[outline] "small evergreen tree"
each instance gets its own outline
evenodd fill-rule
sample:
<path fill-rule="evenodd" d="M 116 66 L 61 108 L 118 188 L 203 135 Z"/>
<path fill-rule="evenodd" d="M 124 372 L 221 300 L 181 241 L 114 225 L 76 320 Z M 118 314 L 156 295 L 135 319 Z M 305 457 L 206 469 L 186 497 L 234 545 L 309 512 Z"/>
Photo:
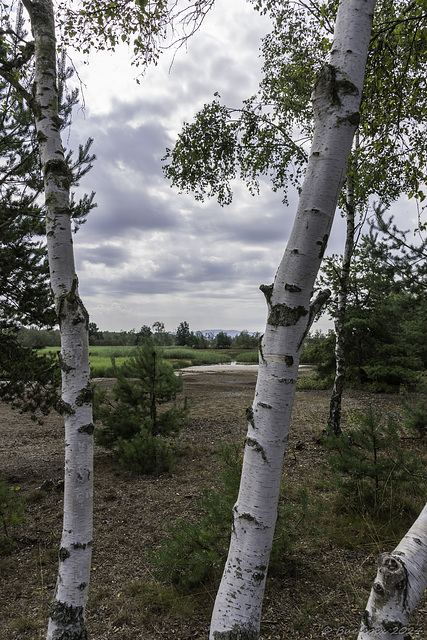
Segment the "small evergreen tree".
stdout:
<path fill-rule="evenodd" d="M 105 447 L 114 450 L 119 460 L 125 467 L 145 473 L 160 472 L 169 470 L 173 460 L 170 444 L 163 439 L 168 436 L 176 435 L 186 420 L 187 414 L 186 402 L 182 408 L 175 403 L 176 396 L 182 389 L 182 379 L 174 373 L 172 366 L 162 358 L 162 352 L 150 339 L 138 346 L 133 357 L 120 368 L 116 369 L 117 383 L 113 388 L 113 399 L 105 395 L 98 397 L 96 416 L 102 423 L 102 428 L 98 428 L 95 433 L 96 442 Z M 171 407 L 159 411 L 160 405 L 173 402 Z"/>
<path fill-rule="evenodd" d="M 413 521 L 425 499 L 425 475 L 420 461 L 412 452 L 402 449 L 398 422 L 391 417 L 386 420 L 370 406 L 366 413 L 355 413 L 350 427 L 340 435 L 329 433 L 324 442 L 330 453 L 326 458 L 333 473 L 332 482 L 338 490 L 337 497 L 337 505 L 342 511 L 371 516 L 375 521 L 390 517 L 406 525 Z"/>
<path fill-rule="evenodd" d="M 404 415 L 404 426 L 411 435 L 418 438 L 423 439 L 427 436 L 427 405 L 425 400 L 420 400 L 414 404 L 414 403 L 405 402 L 403 407 Z"/>
<path fill-rule="evenodd" d="M 346 359 L 347 363 L 346 378 L 349 385 L 366 386 L 376 392 L 387 392 L 416 387 L 426 366 L 427 358 L 423 328 L 425 323 L 426 307 L 424 291 L 426 279 L 426 253 L 422 247 L 416 248 L 410 245 L 397 246 L 373 233 L 363 236 L 354 254 L 350 275 L 344 331 L 346 335 Z M 318 372 L 322 379 L 329 380 L 335 371 L 335 343 L 333 337 L 315 347 L 315 360 Z M 339 257 L 333 256 L 325 259 L 319 282 L 321 288 L 327 287 L 337 292 L 339 286 Z M 328 312 L 333 318 L 337 315 L 336 296 L 332 296 L 328 304 Z"/>
<path fill-rule="evenodd" d="M 164 581 L 170 582 L 179 590 L 184 592 L 207 582 L 220 575 L 226 555 L 232 521 L 232 508 L 236 500 L 240 481 L 242 457 L 241 445 L 223 445 L 218 456 L 224 465 L 219 475 L 221 482 L 221 489 L 211 490 L 204 489 L 199 505 L 204 510 L 200 522 L 194 523 L 182 518 L 167 526 L 168 537 L 151 557 L 154 567 L 155 576 Z"/>

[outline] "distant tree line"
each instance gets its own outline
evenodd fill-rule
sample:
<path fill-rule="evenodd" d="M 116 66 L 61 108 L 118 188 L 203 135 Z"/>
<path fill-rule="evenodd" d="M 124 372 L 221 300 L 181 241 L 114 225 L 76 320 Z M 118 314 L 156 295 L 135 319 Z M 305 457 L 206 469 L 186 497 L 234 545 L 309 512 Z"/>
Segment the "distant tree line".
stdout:
<path fill-rule="evenodd" d="M 372 227 L 370 233 L 362 236 L 355 250 L 350 275 L 345 326 L 347 370 L 346 384 L 353 387 L 366 388 L 379 392 L 412 389 L 423 381 L 427 364 L 427 349 L 425 339 L 425 327 L 427 316 L 426 280 L 427 276 L 427 241 L 411 242 L 405 233 L 396 229 L 391 221 L 381 223 L 381 227 Z M 143 325 L 140 329 L 120 332 L 101 331 L 95 323 L 89 323 L 89 340 L 91 346 L 135 346 L 143 344 L 150 338 L 158 346 L 181 346 L 197 349 L 226 348 L 257 349 L 261 334 L 242 331 L 233 338 L 225 332 L 192 332 L 187 321 L 182 321 L 174 332 L 167 332 L 163 322 L 155 322 L 151 326 Z M 323 386 L 333 383 L 335 368 L 335 334 L 332 330 L 325 334 L 318 330 L 310 333 L 306 339 L 301 359 L 302 363 L 316 365 L 316 373 Z M 318 281 L 318 288 L 329 288 L 333 294 L 322 312 L 334 318 L 338 312 L 337 305 L 341 256 L 335 255 L 325 259 Z M 21 328 L 17 335 L 21 345 L 27 347 L 59 346 L 59 332 L 54 330 L 30 329 Z"/>
<path fill-rule="evenodd" d="M 156 322 L 151 325 L 143 325 L 139 330 L 133 329 L 126 331 L 101 331 L 95 322 L 89 323 L 89 346 L 136 346 L 144 343 L 148 338 L 152 338 L 155 344 L 159 346 L 184 346 L 199 349 L 215 348 L 220 349 L 235 347 L 245 349 L 257 348 L 260 336 L 259 332 L 251 333 L 245 329 L 232 338 L 226 331 L 212 332 L 191 331 L 188 321 L 182 321 L 174 332 L 167 332 L 163 322 Z M 54 330 L 21 327 L 18 332 L 17 337 L 20 344 L 25 347 L 38 349 L 46 347 L 60 347 L 60 337 L 59 330 Z"/>

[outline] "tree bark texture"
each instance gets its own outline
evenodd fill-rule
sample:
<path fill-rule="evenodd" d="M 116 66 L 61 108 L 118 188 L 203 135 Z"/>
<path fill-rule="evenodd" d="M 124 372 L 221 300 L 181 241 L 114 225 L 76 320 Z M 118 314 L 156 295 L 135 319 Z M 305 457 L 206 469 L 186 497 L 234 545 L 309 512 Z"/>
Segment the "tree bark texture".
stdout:
<path fill-rule="evenodd" d="M 54 600 L 51 605 L 49 624 L 47 635 L 48 640 L 82 640 L 87 638 L 84 615 L 88 594 L 92 539 L 93 453 L 92 395 L 90 384 L 88 337 L 88 315 L 78 294 L 78 280 L 75 272 L 70 211 L 70 173 L 64 157 L 59 124 L 56 64 L 57 58 L 53 5 L 51 0 L 24 0 L 24 5 L 29 13 L 35 45 L 35 75 L 33 101 L 45 190 L 47 244 L 51 282 L 61 334 L 61 353 L 62 387 L 61 410 L 65 426 L 65 473 L 63 529 L 59 557 L 59 570 Z"/>
<path fill-rule="evenodd" d="M 330 403 L 330 411 L 328 421 L 328 425 L 331 431 L 336 435 L 341 434 L 341 414 L 342 396 L 345 384 L 346 364 L 345 324 L 348 288 L 350 274 L 351 260 L 353 255 L 354 249 L 355 210 L 354 195 L 354 185 L 353 180 L 350 176 L 347 181 L 346 208 L 346 238 L 343 256 L 341 271 L 339 278 L 339 289 L 337 303 L 337 310 L 335 322 L 335 332 L 336 336 L 335 353 L 336 365 L 334 383 Z"/>
<path fill-rule="evenodd" d="M 276 519 L 284 455 L 296 387 L 298 368 L 303 343 L 317 309 L 327 296 L 323 295 L 310 306 L 310 298 L 328 239 L 339 194 L 343 184 L 355 130 L 359 120 L 359 110 L 375 0 L 342 0 L 339 6 L 333 43 L 328 63 L 321 70 L 312 95 L 315 120 L 315 130 L 308 164 L 293 228 L 273 285 L 261 287 L 266 297 L 268 312 L 266 329 L 260 345 L 259 371 L 253 406 L 248 412 L 248 429 L 239 495 L 234 509 L 230 548 L 212 617 L 210 640 L 255 640 L 259 637 L 262 602 Z"/>
<path fill-rule="evenodd" d="M 419 600 L 427 587 L 427 503 L 421 514 L 399 544 L 391 554 L 384 553 L 379 556 L 377 573 L 366 608 L 357 640 L 404 640 L 410 618 Z"/>

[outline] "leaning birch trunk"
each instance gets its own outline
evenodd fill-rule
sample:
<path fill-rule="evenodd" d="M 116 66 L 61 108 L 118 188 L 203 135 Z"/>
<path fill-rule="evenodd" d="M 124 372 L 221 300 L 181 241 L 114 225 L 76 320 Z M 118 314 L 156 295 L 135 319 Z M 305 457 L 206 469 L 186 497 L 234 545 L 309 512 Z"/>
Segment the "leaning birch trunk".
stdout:
<path fill-rule="evenodd" d="M 417 604 L 427 587 L 427 503 L 421 514 L 399 544 L 391 554 L 381 554 L 378 560 L 378 570 L 363 618 L 358 640 L 403 640 L 406 636 L 409 620 Z"/>
<path fill-rule="evenodd" d="M 301 350 L 319 301 L 310 306 L 310 297 L 328 239 L 338 198 L 346 173 L 346 167 L 358 121 L 364 74 L 372 23 L 375 0 L 342 0 L 339 5 L 333 43 L 328 64 L 321 70 L 312 96 L 315 121 L 314 138 L 293 229 L 273 285 L 262 288 L 267 301 L 268 315 L 266 330 L 260 346 L 259 371 L 253 406 L 248 415 L 248 427 L 239 496 L 233 511 L 233 522 L 229 552 L 213 612 L 210 635 L 211 640 L 255 640 L 259 637 L 262 602 L 276 519 L 285 445 L 289 428 Z"/>
<path fill-rule="evenodd" d="M 346 238 L 339 281 L 339 288 L 337 304 L 337 313 L 335 321 L 335 332 L 336 336 L 335 355 L 336 365 L 334 383 L 330 403 L 330 411 L 328 421 L 328 426 L 335 435 L 341 434 L 341 416 L 342 396 L 345 384 L 346 366 L 345 323 L 347 304 L 348 287 L 350 274 L 351 260 L 353 255 L 354 249 L 355 208 L 354 201 L 354 181 L 350 175 L 347 180 L 346 209 Z"/>
<path fill-rule="evenodd" d="M 62 399 L 61 408 L 65 426 L 65 474 L 63 531 L 59 554 L 59 570 L 54 600 L 51 605 L 47 638 L 58 640 L 70 639 L 81 640 L 86 638 L 84 615 L 88 592 L 91 556 L 92 534 L 93 452 L 92 397 L 89 376 L 88 315 L 79 297 L 74 263 L 70 209 L 70 175 L 65 159 L 59 130 L 58 97 L 56 78 L 56 46 L 53 8 L 51 0 L 24 1 L 24 5 L 29 13 L 35 45 L 35 57 L 34 108 L 45 190 L 47 244 L 51 282 L 61 334 Z"/>

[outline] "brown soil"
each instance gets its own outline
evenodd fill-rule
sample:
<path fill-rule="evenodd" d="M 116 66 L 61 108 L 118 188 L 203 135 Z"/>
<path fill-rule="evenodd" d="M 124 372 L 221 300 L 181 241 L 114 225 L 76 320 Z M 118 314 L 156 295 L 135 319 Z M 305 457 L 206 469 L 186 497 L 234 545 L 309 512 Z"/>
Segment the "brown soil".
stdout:
<path fill-rule="evenodd" d="M 192 398 L 191 423 L 178 438 L 181 452 L 173 473 L 151 478 L 130 474 L 119 467 L 108 452 L 95 448 L 95 486 L 93 567 L 87 617 L 89 636 L 92 640 L 146 640 L 207 638 L 210 613 L 216 586 L 207 587 L 203 598 L 198 595 L 187 596 L 177 603 L 148 601 L 149 586 L 153 581 L 150 566 L 144 555 L 149 550 L 154 550 L 165 537 L 165 525 L 183 517 L 196 522 L 200 514 L 199 500 L 203 489 L 218 486 L 219 461 L 216 456 L 220 443 L 243 441 L 246 430 L 245 408 L 252 404 L 256 373 L 247 371 L 231 373 L 184 373 L 185 394 Z M 9 486 L 20 486 L 20 493 L 27 503 L 25 524 L 14 531 L 16 545 L 10 556 L 0 558 L 0 638 L 6 640 L 44 638 L 49 603 L 54 592 L 57 564 L 56 557 L 61 531 L 63 444 L 61 418 L 51 415 L 41 427 L 6 405 L 0 405 L 0 474 Z M 324 536 L 312 544 L 303 542 L 284 564 L 283 571 L 275 573 L 268 582 L 264 607 L 261 638 L 296 640 L 355 637 L 375 571 L 377 553 L 384 549 L 374 545 L 364 548 L 340 549 Z M 324 425 L 329 403 L 329 391 L 299 391 L 296 397 L 284 474 L 288 485 L 297 487 L 316 477 L 312 490 L 320 492 L 325 474 L 322 464 L 324 453 L 315 440 Z M 344 415 L 371 402 L 387 411 L 397 412 L 402 404 L 399 396 L 377 396 L 347 392 L 344 399 Z M 427 638 L 427 622 L 422 619 L 426 604 L 424 600 L 413 622 L 411 637 Z M 140 594 L 141 588 L 134 585 L 146 585 L 144 598 Z M 391 540 L 384 550 L 394 548 Z"/>

